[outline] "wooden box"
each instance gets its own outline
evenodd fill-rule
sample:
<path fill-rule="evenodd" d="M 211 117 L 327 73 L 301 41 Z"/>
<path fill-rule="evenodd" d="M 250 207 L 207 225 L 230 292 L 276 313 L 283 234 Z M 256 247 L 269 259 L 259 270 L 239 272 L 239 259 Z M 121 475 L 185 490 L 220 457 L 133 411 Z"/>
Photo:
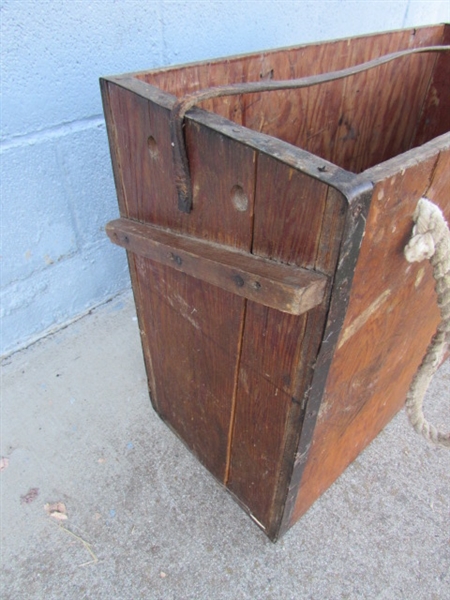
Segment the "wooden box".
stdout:
<path fill-rule="evenodd" d="M 439 320 L 430 266 L 407 263 L 402 252 L 412 230 L 412 216 L 420 196 L 429 197 L 450 217 L 450 53 L 433 51 L 400 57 L 370 70 L 304 88 L 254 92 L 205 100 L 185 114 L 184 129 L 193 206 L 183 206 L 170 120 L 177 99 L 201 89 L 245 82 L 287 80 L 344 69 L 396 51 L 450 44 L 450 26 L 439 25 L 276 50 L 101 79 L 101 86 L 121 218 L 106 227 L 111 240 L 127 249 L 152 402 L 155 410 L 273 541 L 288 529 L 372 440 L 403 405 L 408 388 Z"/>

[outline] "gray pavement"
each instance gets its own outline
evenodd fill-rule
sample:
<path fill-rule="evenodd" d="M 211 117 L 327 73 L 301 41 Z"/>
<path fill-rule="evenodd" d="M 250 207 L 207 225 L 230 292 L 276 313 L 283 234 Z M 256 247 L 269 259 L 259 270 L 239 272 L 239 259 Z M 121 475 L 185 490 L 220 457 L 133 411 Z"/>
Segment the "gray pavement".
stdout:
<path fill-rule="evenodd" d="M 402 411 L 318 502 L 277 544 L 272 544 L 152 411 L 148 396 L 135 314 L 131 294 L 127 292 L 61 331 L 6 359 L 2 369 L 2 463 L 1 484 L 2 600 L 53 599 L 79 600 L 198 599 L 314 599 L 442 600 L 450 597 L 449 501 L 450 451 L 429 445 L 412 431 Z M 448 361 L 439 372 L 428 395 L 429 418 L 449 424 L 450 366 Z M 45 504 L 63 502 L 68 518 L 60 521 L 46 513 Z"/>

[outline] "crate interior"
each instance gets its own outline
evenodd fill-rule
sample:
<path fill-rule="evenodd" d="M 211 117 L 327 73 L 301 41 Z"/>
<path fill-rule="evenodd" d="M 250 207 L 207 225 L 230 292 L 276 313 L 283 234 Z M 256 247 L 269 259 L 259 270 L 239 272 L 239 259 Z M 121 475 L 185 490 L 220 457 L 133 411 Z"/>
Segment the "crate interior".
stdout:
<path fill-rule="evenodd" d="M 450 130 L 450 108 L 448 89 L 450 85 L 450 52 L 412 55 L 358 75 L 300 90 L 279 91 L 220 98 L 204 102 L 200 106 L 246 127 L 278 138 L 308 151 L 353 172 L 357 173 L 422 144 Z M 198 89 L 238 82 L 265 79 L 289 79 L 341 69 L 402 49 L 445 44 L 450 44 L 450 27 L 445 25 L 406 30 L 250 55 L 138 74 L 137 77 L 167 92 L 180 97 Z"/>

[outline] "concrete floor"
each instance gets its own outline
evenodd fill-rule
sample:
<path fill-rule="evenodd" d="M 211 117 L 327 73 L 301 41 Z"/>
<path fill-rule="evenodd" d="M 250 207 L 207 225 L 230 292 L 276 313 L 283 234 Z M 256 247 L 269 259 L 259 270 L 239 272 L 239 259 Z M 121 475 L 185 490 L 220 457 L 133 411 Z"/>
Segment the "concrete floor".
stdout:
<path fill-rule="evenodd" d="M 144 599 L 252 599 L 326 599 L 433 600 L 449 598 L 450 583 L 449 518 L 450 451 L 430 446 L 412 431 L 402 412 L 285 537 L 273 545 L 156 416 L 149 402 L 134 309 L 130 294 L 124 294 L 61 331 L 6 359 L 3 368 L 2 448 L 3 468 L 1 475 L 2 600 L 51 599 L 135 600 Z M 450 366 L 447 360 L 429 392 L 429 417 L 449 422 Z M 46 513 L 45 503 L 64 502 L 68 519 L 60 522 Z"/>

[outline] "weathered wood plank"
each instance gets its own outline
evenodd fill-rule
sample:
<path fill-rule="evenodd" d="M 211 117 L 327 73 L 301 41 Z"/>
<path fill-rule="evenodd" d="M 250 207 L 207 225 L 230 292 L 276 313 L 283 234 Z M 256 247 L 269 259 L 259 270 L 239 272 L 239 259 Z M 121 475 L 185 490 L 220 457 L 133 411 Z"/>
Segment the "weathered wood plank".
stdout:
<path fill-rule="evenodd" d="M 278 490 L 278 483 L 283 460 L 287 421 L 291 405 L 302 401 L 292 396 L 291 392 L 297 373 L 296 359 L 299 355 L 306 322 L 306 315 L 295 317 L 248 302 L 239 375 L 230 469 L 227 486 L 239 499 L 269 535 L 274 527 L 274 499 Z"/>
<path fill-rule="evenodd" d="M 240 352 L 245 299 L 142 257 L 130 255 L 141 334 L 148 372 L 155 374 L 152 385 L 155 408 L 210 470 L 220 479 L 224 479 L 227 467 L 230 426 Z M 191 215 L 185 215 L 178 210 L 173 172 L 167 107 L 133 92 L 113 82 L 107 82 L 108 104 L 115 133 L 117 174 L 126 198 L 127 209 L 121 213 L 144 224 L 152 224 L 248 252 L 251 248 L 256 151 L 199 124 L 189 124 L 186 132 L 194 184 L 194 206 Z"/>
<path fill-rule="evenodd" d="M 169 111 L 117 85 L 108 82 L 108 96 L 116 135 L 118 158 L 127 204 L 127 217 L 143 221 L 148 221 L 179 230 L 182 226 L 182 220 L 176 209 L 176 192 L 171 161 L 170 140 L 165 136 L 170 135 L 165 125 Z"/>
<path fill-rule="evenodd" d="M 319 245 L 319 236 L 328 190 L 328 186 L 303 174 L 268 156 L 259 157 L 256 209 L 255 214 L 255 228 L 253 244 L 253 252 L 257 255 L 307 268 L 313 268 Z"/>
<path fill-rule="evenodd" d="M 117 152 L 129 209 L 127 215 L 131 218 L 245 250 L 251 247 L 253 216 L 253 186 L 256 158 L 255 150 L 201 123 L 188 121 L 185 132 L 194 193 L 194 203 L 191 215 L 186 215 L 178 211 L 168 118 L 171 111 L 165 106 L 161 106 L 156 99 L 152 100 L 126 88 L 126 81 L 121 85 L 106 81 L 109 103 L 116 132 Z"/>
<path fill-rule="evenodd" d="M 444 53 L 436 57 L 436 59 L 427 95 L 424 104 L 420 120 L 417 124 L 417 133 L 413 143 L 414 146 L 419 146 L 438 136 L 450 131 L 450 96 L 448 89 L 450 78 L 450 53 Z M 443 31 L 442 44 L 446 45 L 450 44 L 450 24 L 447 24 Z"/>
<path fill-rule="evenodd" d="M 318 364 L 321 346 L 324 339 L 324 325 L 329 317 L 333 318 L 329 299 L 307 314 L 305 332 L 301 344 L 300 365 L 304 365 L 297 379 L 294 396 L 301 399 L 301 403 L 293 403 L 290 409 L 286 429 L 285 450 L 277 495 L 274 500 L 277 511 L 274 527 L 270 534 L 275 540 L 291 526 L 291 517 L 298 491 L 301 475 L 298 469 L 298 452 L 308 452 L 310 439 L 315 421 L 314 410 L 309 403 L 309 395 L 316 372 L 320 380 L 320 373 L 332 359 L 321 354 L 322 366 Z M 342 245 L 348 211 L 347 199 L 334 189 L 329 187 L 320 234 L 320 240 L 315 262 L 316 267 L 334 277 Z M 300 437 L 309 438 L 300 446 Z M 326 339 L 325 344 L 333 343 L 331 339 Z M 350 255 L 350 248 L 344 251 Z M 345 307 L 339 307 L 342 311 Z"/>
<path fill-rule="evenodd" d="M 349 306 L 328 377 L 310 450 L 291 520 L 292 525 L 380 431 L 403 405 L 407 390 L 439 320 L 439 313 L 436 305 L 431 269 L 428 265 L 410 265 L 404 258 L 403 249 L 412 229 L 412 216 L 419 198 L 423 195 L 433 194 L 433 200 L 443 207 L 448 217 L 450 210 L 450 201 L 442 181 L 442 173 L 448 168 L 450 151 L 446 151 L 386 178 L 381 175 L 375 186 L 365 234 L 356 268 Z"/>
<path fill-rule="evenodd" d="M 406 58 L 339 82 L 334 82 L 303 90 L 289 90 L 248 94 L 236 97 L 204 101 L 200 106 L 256 131 L 270 135 L 313 153 L 350 171 L 359 172 L 400 153 L 410 147 L 436 60 L 435 54 Z M 323 44 L 315 44 L 202 63 L 135 75 L 179 97 L 211 86 L 267 79 L 292 79 L 349 67 L 397 50 L 442 43 L 444 29 L 443 25 L 432 27 L 410 29 L 334 41 Z M 445 100 L 441 83 L 439 95 Z M 441 82 L 445 81 L 445 69 Z"/>
<path fill-rule="evenodd" d="M 129 211 L 124 183 L 124 177 L 120 163 L 119 148 L 119 140 L 117 131 L 114 120 L 113 107 L 111 103 L 109 83 L 105 80 L 100 80 L 103 106 L 108 136 L 113 172 L 120 214 L 125 217 L 129 217 Z M 154 408 L 157 412 L 158 408 L 156 393 L 156 384 L 155 373 L 151 358 L 149 343 L 146 331 L 141 324 L 143 323 L 142 309 L 144 300 L 140 289 L 136 266 L 135 256 L 131 253 L 127 253 L 128 262 L 132 286 L 140 328 L 140 335 L 151 401 Z"/>
<path fill-rule="evenodd" d="M 428 86 L 431 71 L 436 58 L 434 54 L 405 57 L 342 81 L 340 93 L 341 103 L 334 121 L 335 133 L 330 146 L 331 152 L 330 159 L 343 168 L 357 173 L 409 149 L 417 120 L 420 114 L 421 105 Z M 349 50 L 352 54 L 352 61 L 364 62 L 369 59 L 396 51 L 400 48 L 419 47 L 425 40 L 432 45 L 439 43 L 438 32 L 433 33 L 419 29 L 404 31 L 396 36 L 378 36 L 365 43 L 350 44 Z"/>
<path fill-rule="evenodd" d="M 176 270 L 248 299 L 290 314 L 299 315 L 321 303 L 328 281 L 327 277 L 311 270 L 288 266 L 237 251 L 234 249 L 172 233 L 147 224 L 142 224 L 126 219 L 121 219 L 108 223 L 106 230 L 112 241 L 132 252 L 159 262 Z"/>
<path fill-rule="evenodd" d="M 292 468 L 296 445 L 301 427 L 303 396 L 311 378 L 326 316 L 327 297 L 320 306 L 301 317 L 293 317 L 251 303 L 247 305 L 237 397 L 233 442 L 228 487 L 248 508 L 270 537 L 276 537 Z M 258 162 L 255 208 L 255 226 L 252 252 L 260 256 L 303 267 L 315 268 L 316 261 L 329 270 L 333 270 L 337 258 L 343 220 L 339 215 L 347 204 L 342 196 L 329 191 L 328 186 L 308 177 L 271 157 L 260 156 Z M 326 204 L 334 218 L 325 217 Z"/>
<path fill-rule="evenodd" d="M 229 430 L 233 399 L 235 373 L 237 368 L 245 300 L 239 297 L 136 254 L 135 259 L 140 289 L 142 319 L 145 329 L 153 367 L 156 374 L 155 385 L 158 413 L 182 439 L 203 464 L 221 481 L 225 478 Z"/>

